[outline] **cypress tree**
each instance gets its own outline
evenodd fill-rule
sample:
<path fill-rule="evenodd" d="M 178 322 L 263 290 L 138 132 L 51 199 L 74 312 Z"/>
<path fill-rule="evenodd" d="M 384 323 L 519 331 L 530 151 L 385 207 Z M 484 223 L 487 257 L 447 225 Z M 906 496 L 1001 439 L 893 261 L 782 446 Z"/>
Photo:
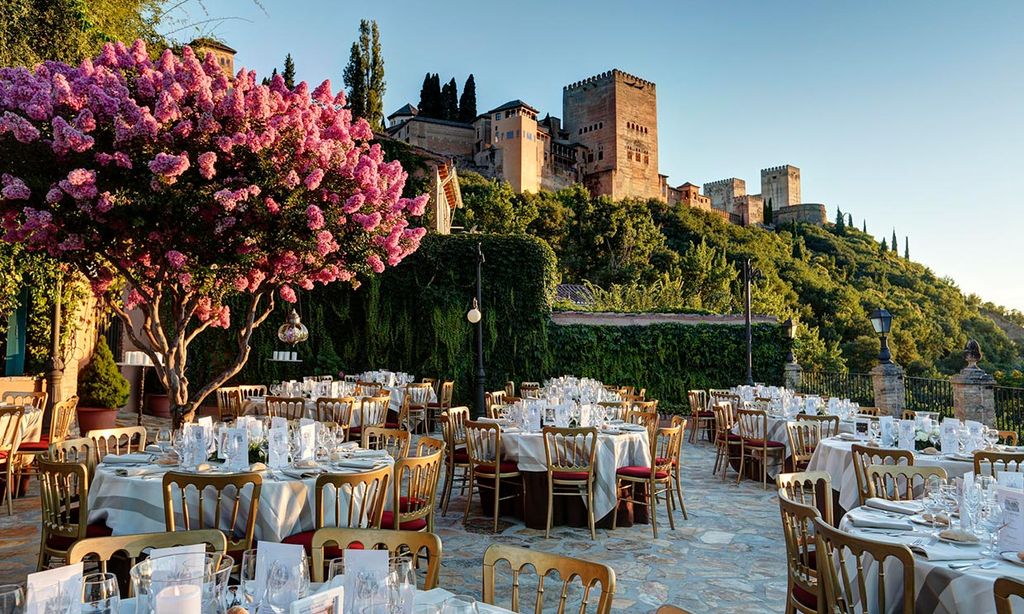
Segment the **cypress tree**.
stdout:
<path fill-rule="evenodd" d="M 386 82 L 384 76 L 384 62 L 380 42 L 380 35 L 377 22 L 373 19 L 371 28 L 369 48 L 363 50 L 368 66 L 366 109 L 366 118 L 374 130 L 384 130 L 383 98 L 386 91 Z"/>
<path fill-rule="evenodd" d="M 881 244 L 881 248 L 880 250 L 883 255 L 884 255 L 889 252 L 889 249 L 888 244 L 886 238 L 883 237 Z"/>
<path fill-rule="evenodd" d="M 474 74 L 470 74 L 466 80 L 462 94 L 459 100 L 459 120 L 468 123 L 472 122 L 477 116 L 476 94 Z"/>
<path fill-rule="evenodd" d="M 285 84 L 288 89 L 293 89 L 295 86 L 295 66 L 292 57 L 289 52 L 284 61 L 284 66 L 282 74 Z"/>
<path fill-rule="evenodd" d="M 905 242 L 904 257 L 906 260 L 910 260 L 909 251 L 909 236 L 905 237 Z"/>
<path fill-rule="evenodd" d="M 431 79 L 431 73 L 426 73 L 421 87 L 418 108 L 419 114 L 424 115 L 429 106 L 429 95 Z"/>
<path fill-rule="evenodd" d="M 891 248 L 894 253 L 898 254 L 898 239 L 896 235 L 895 230 L 893 230 Z"/>
<path fill-rule="evenodd" d="M 353 117 L 365 117 L 366 111 L 366 82 L 365 78 L 366 72 L 362 54 L 358 43 L 354 42 L 351 47 L 349 63 L 345 68 L 343 75 L 344 84 L 347 88 L 347 100 L 348 106 L 352 113 Z"/>
<path fill-rule="evenodd" d="M 437 118 L 439 119 L 443 118 L 443 105 L 441 89 L 438 73 L 433 73 L 430 79 L 428 93 L 427 117 Z M 420 113 L 423 114 L 423 109 Z"/>
<path fill-rule="evenodd" d="M 459 114 L 457 84 L 453 77 L 449 82 L 444 85 L 441 92 L 444 119 L 454 121 L 459 119 Z"/>
<path fill-rule="evenodd" d="M 837 214 L 836 218 L 835 227 L 836 231 L 841 234 L 845 232 L 845 217 L 841 210 L 837 206 Z"/>
<path fill-rule="evenodd" d="M 770 200 L 764 204 L 763 211 L 763 224 L 773 224 L 773 208 Z"/>
<path fill-rule="evenodd" d="M 354 117 L 361 117 L 367 120 L 375 131 L 384 128 L 383 97 L 386 87 L 384 76 L 384 64 L 380 46 L 379 31 L 375 21 L 361 20 L 359 39 L 351 46 L 349 63 L 345 68 L 343 75 L 344 82 L 348 89 L 348 103 Z"/>
<path fill-rule="evenodd" d="M 865 233 L 867 233 L 866 224 L 866 219 L 863 220 L 862 231 Z"/>

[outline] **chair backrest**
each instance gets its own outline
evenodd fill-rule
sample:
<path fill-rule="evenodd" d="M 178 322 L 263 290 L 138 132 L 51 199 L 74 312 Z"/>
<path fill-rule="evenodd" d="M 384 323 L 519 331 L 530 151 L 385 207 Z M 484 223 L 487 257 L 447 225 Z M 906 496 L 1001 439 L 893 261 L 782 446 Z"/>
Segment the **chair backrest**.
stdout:
<path fill-rule="evenodd" d="M 514 381 L 506 381 L 503 393 L 508 396 L 515 396 L 516 392 L 515 391 L 515 385 Z"/>
<path fill-rule="evenodd" d="M 815 557 L 823 601 L 819 602 L 819 610 L 830 613 L 853 614 L 857 611 L 887 612 L 891 611 L 914 612 L 915 587 L 914 558 L 908 547 L 901 544 L 888 543 L 860 538 L 834 528 L 817 518 L 814 522 L 816 541 Z M 899 603 L 887 604 L 886 578 L 893 573 L 902 573 L 902 595 L 898 597 Z M 860 602 L 861 595 L 875 597 L 873 604 Z"/>
<path fill-rule="evenodd" d="M 500 460 L 502 452 L 501 443 L 501 430 L 499 424 L 478 422 L 467 419 L 465 423 L 466 443 L 467 453 L 471 466 L 481 464 L 494 464 Z"/>
<path fill-rule="evenodd" d="M 441 469 L 443 452 L 443 448 L 423 456 L 405 457 L 395 463 L 392 506 L 393 514 L 393 526 L 384 528 L 398 529 L 404 525 L 419 520 L 427 521 L 427 532 L 433 532 L 433 512 L 436 501 L 436 495 Z"/>
<path fill-rule="evenodd" d="M 242 413 L 242 399 L 240 391 L 238 387 L 221 387 L 216 390 L 216 401 L 219 417 L 222 421 L 228 418 L 235 418 Z"/>
<path fill-rule="evenodd" d="M 413 408 L 420 408 L 425 407 L 430 401 L 431 396 L 434 392 L 432 385 L 427 383 L 411 383 L 406 385 L 405 395 L 403 402 Z"/>
<path fill-rule="evenodd" d="M 626 412 L 625 419 L 626 422 L 645 426 L 647 428 L 649 439 L 653 442 L 656 430 L 658 426 L 659 418 L 657 413 L 653 411 L 647 411 L 631 409 Z"/>
<path fill-rule="evenodd" d="M 76 541 L 85 537 L 88 517 L 88 499 L 89 473 L 85 464 L 56 462 L 46 459 L 38 459 L 41 512 L 41 520 L 44 541 L 48 536 L 57 536 L 71 539 Z"/>
<path fill-rule="evenodd" d="M 27 406 L 39 410 L 45 409 L 48 393 L 44 391 L 36 391 L 32 392 L 9 392 L 3 395 L 2 402 L 5 405 Z"/>
<path fill-rule="evenodd" d="M 129 562 L 128 568 L 134 566 L 145 551 L 150 549 L 205 544 L 208 552 L 224 554 L 227 552 L 227 541 L 224 533 L 215 529 L 202 529 L 189 531 L 161 532 L 87 538 L 75 542 L 68 551 L 67 564 L 73 564 L 84 561 L 97 563 L 101 572 L 108 572 L 108 564 L 114 556 L 120 553 L 127 557 Z"/>
<path fill-rule="evenodd" d="M 712 404 L 712 410 L 715 421 L 716 442 L 720 445 L 724 445 L 735 423 L 732 404 L 727 402 Z"/>
<path fill-rule="evenodd" d="M 819 423 L 815 421 L 796 421 L 786 423 L 787 433 L 793 462 L 796 466 L 809 461 L 822 437 Z"/>
<path fill-rule="evenodd" d="M 438 380 L 435 378 L 423 377 L 421 379 L 421 383 L 425 383 L 430 385 L 432 389 L 436 392 L 437 388 Z"/>
<path fill-rule="evenodd" d="M 608 419 L 624 420 L 628 410 L 628 403 L 625 401 L 602 401 L 597 404 L 607 409 Z"/>
<path fill-rule="evenodd" d="M 491 403 L 495 405 L 502 405 L 506 404 L 505 397 L 511 397 L 515 395 L 509 394 L 504 390 L 500 390 L 498 391 L 494 391 L 490 393 L 491 399 Z"/>
<path fill-rule="evenodd" d="M 314 516 L 315 527 L 319 528 L 327 526 L 359 528 L 364 527 L 379 528 L 393 469 L 389 465 L 379 469 L 349 474 L 322 474 L 317 477 L 315 489 Z M 333 502 L 333 510 L 327 507 Z"/>
<path fill-rule="evenodd" d="M 816 507 L 799 503 L 788 498 L 787 493 L 784 489 L 780 489 L 778 494 L 782 524 L 786 548 L 788 576 L 791 584 L 809 593 L 817 596 L 817 602 L 822 603 L 815 559 L 814 558 L 815 543 L 814 520 L 820 520 L 820 515 Z"/>
<path fill-rule="evenodd" d="M 78 395 L 75 395 L 54 405 L 52 412 L 49 435 L 51 443 L 65 440 L 68 436 L 72 423 L 76 416 L 76 410 L 79 399 Z"/>
<path fill-rule="evenodd" d="M 267 415 L 271 417 L 280 417 L 290 420 L 298 420 L 306 417 L 305 406 L 305 399 L 302 397 L 284 397 L 270 396 L 266 398 L 266 405 Z"/>
<path fill-rule="evenodd" d="M 1011 601 L 1012 597 L 1024 598 L 1024 583 L 1016 579 L 1008 577 L 1001 577 L 996 579 L 993 590 L 994 594 L 995 608 L 997 614 L 1013 614 L 1013 609 Z"/>
<path fill-rule="evenodd" d="M 759 409 L 749 409 L 741 408 L 736 411 L 736 417 L 739 430 L 739 435 L 744 439 L 748 439 L 761 440 L 766 446 L 767 434 L 767 413 Z"/>
<path fill-rule="evenodd" d="M 691 414 L 691 415 L 695 415 L 699 412 L 708 410 L 708 395 L 706 390 L 688 390 L 688 398 Z"/>
<path fill-rule="evenodd" d="M 243 401 L 253 397 L 265 397 L 267 394 L 267 387 L 264 385 L 237 385 L 237 389 Z"/>
<path fill-rule="evenodd" d="M 930 477 L 935 476 L 944 481 L 948 478 L 946 471 L 941 467 L 931 466 L 869 465 L 867 469 L 869 496 L 896 501 L 911 500 L 915 499 L 915 490 L 919 493 L 924 491 L 924 486 Z"/>
<path fill-rule="evenodd" d="M 354 396 L 367 397 L 374 397 L 382 395 L 383 387 L 383 383 L 363 381 L 357 381 L 354 390 Z"/>
<path fill-rule="evenodd" d="M 7 455 L 12 455 L 17 449 L 21 442 L 23 434 L 22 429 L 22 422 L 25 411 L 25 407 L 21 405 L 2 408 L 0 408 L 0 451 Z"/>
<path fill-rule="evenodd" d="M 520 383 L 519 396 L 523 398 L 535 398 L 539 396 L 541 386 L 539 382 L 525 381 Z M 513 394 L 508 396 L 514 396 Z"/>
<path fill-rule="evenodd" d="M 1018 446 L 1018 434 L 1016 431 L 1006 430 L 998 430 L 999 441 L 1004 444 L 1011 446 Z"/>
<path fill-rule="evenodd" d="M 165 474 L 162 481 L 166 531 L 175 531 L 180 527 L 185 530 L 209 528 L 222 530 L 228 538 L 228 551 L 244 550 L 253 547 L 253 539 L 263 478 L 259 473 L 251 472 L 222 475 L 204 475 L 171 471 Z M 209 499 L 213 499 L 213 513 L 209 514 Z M 176 510 L 176 502 L 181 504 Z"/>
<path fill-rule="evenodd" d="M 441 384 L 439 394 L 439 405 L 442 410 L 445 410 L 451 407 L 454 391 L 454 380 L 444 380 Z"/>
<path fill-rule="evenodd" d="M 426 558 L 427 566 L 421 590 L 429 590 L 437 587 L 442 555 L 442 542 L 435 533 L 381 529 L 361 529 L 327 527 L 316 530 L 312 539 L 312 582 L 324 582 L 325 548 L 333 545 L 343 549 L 356 543 L 364 549 L 387 549 L 392 555 L 401 554 L 411 554 L 415 560 Z M 419 569 L 416 564 L 413 569 Z"/>
<path fill-rule="evenodd" d="M 406 429 L 371 426 L 362 428 L 361 435 L 362 439 L 361 444 L 362 448 L 377 450 L 385 450 L 396 460 L 404 458 L 408 455 L 410 444 L 410 434 Z"/>
<path fill-rule="evenodd" d="M 582 428 L 566 428 L 544 427 L 542 431 L 548 472 L 549 476 L 554 472 L 563 472 L 588 473 L 588 479 L 592 477 L 594 472 L 597 446 L 598 429 L 594 427 Z"/>
<path fill-rule="evenodd" d="M 98 429 L 87 431 L 86 436 L 94 441 L 95 460 L 98 464 L 107 454 L 120 455 L 144 451 L 147 443 L 147 432 L 144 426 L 132 426 L 130 427 L 119 427 L 107 429 Z"/>
<path fill-rule="evenodd" d="M 673 472 L 673 461 L 679 459 L 682 438 L 685 427 L 685 422 L 680 426 L 658 428 L 652 441 L 652 480 L 657 472 Z"/>
<path fill-rule="evenodd" d="M 350 426 L 353 409 L 357 406 L 355 397 L 340 397 L 336 398 L 322 397 L 316 401 L 316 419 L 321 422 L 333 422 L 346 429 Z"/>
<path fill-rule="evenodd" d="M 880 409 L 877 407 L 869 407 L 860 407 L 858 411 L 860 415 L 875 417 L 880 417 Z"/>
<path fill-rule="evenodd" d="M 92 477 L 96 462 L 95 443 L 93 439 L 86 437 L 79 437 L 51 443 L 49 447 L 49 454 L 50 460 L 63 463 L 85 464 L 89 473 Z"/>
<path fill-rule="evenodd" d="M 427 436 L 423 436 L 418 439 L 416 447 L 416 457 L 426 456 L 439 451 L 443 454 L 447 447 L 446 441 Z"/>
<path fill-rule="evenodd" d="M 994 477 L 996 470 L 1018 472 L 1024 470 L 1024 453 L 1014 452 L 1001 452 L 989 450 L 978 450 L 974 452 L 974 472 L 976 476 L 983 475 L 989 475 Z"/>
<path fill-rule="evenodd" d="M 446 412 L 452 427 L 453 441 L 445 441 L 451 446 L 464 444 L 466 439 L 465 430 L 465 422 L 470 419 L 470 411 L 468 407 L 463 406 L 447 408 Z M 450 446 L 449 451 L 453 450 Z"/>
<path fill-rule="evenodd" d="M 628 402 L 632 411 L 638 411 L 652 413 L 657 413 L 658 400 L 633 400 Z"/>
<path fill-rule="evenodd" d="M 914 462 L 913 452 L 907 450 L 879 448 L 854 443 L 851 447 L 853 466 L 857 483 L 859 499 L 859 505 L 864 505 L 866 500 L 871 496 L 867 473 L 867 467 L 873 464 L 908 465 L 912 466 Z"/>
<path fill-rule="evenodd" d="M 916 420 L 916 411 L 908 409 L 904 409 L 902 412 L 901 417 L 902 420 Z"/>
<path fill-rule="evenodd" d="M 390 395 L 376 396 L 363 397 L 360 401 L 360 427 L 363 428 L 374 426 L 383 427 L 386 422 L 390 400 Z"/>
<path fill-rule="evenodd" d="M 615 590 L 615 572 L 611 567 L 598 563 L 536 550 L 500 544 L 492 544 L 485 550 L 483 564 L 483 602 L 497 606 L 495 595 L 495 565 L 504 560 L 511 567 L 512 581 L 510 610 L 520 612 L 520 576 L 526 567 L 531 567 L 538 576 L 535 611 L 539 614 L 543 611 L 556 611 L 560 614 L 566 611 L 569 594 L 579 595 L 580 601 L 578 612 L 585 613 L 592 602 L 594 586 L 600 586 L 600 593 L 594 613 L 599 614 L 610 613 Z M 544 595 L 555 594 L 558 600 L 556 609 L 543 603 Z M 561 590 L 545 590 L 545 582 L 549 579 L 561 583 Z M 578 580 L 582 590 L 569 591 Z M 557 572 L 558 580 L 550 577 L 551 572 Z"/>
<path fill-rule="evenodd" d="M 839 427 L 840 421 L 839 416 L 831 415 L 810 415 L 801 413 L 796 416 L 796 422 L 814 422 L 818 424 L 820 431 L 820 438 L 823 439 L 835 436 L 839 434 Z"/>
<path fill-rule="evenodd" d="M 780 491 L 790 500 L 803 505 L 815 507 L 823 519 L 832 526 L 833 523 L 833 494 L 830 474 L 823 471 L 809 471 L 805 472 L 783 473 L 776 476 L 776 484 Z"/>

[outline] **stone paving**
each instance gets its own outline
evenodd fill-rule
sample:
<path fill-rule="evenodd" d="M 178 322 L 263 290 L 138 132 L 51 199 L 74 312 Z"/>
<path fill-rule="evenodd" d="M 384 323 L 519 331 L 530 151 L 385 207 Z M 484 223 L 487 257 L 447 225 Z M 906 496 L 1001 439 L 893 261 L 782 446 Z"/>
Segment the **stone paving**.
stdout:
<path fill-rule="evenodd" d="M 757 482 L 746 480 L 739 484 L 710 475 L 714 454 L 708 442 L 693 446 L 686 442 L 683 449 L 684 483 L 689 521 L 676 512 L 676 530 L 670 530 L 663 505 L 659 510 L 659 539 L 653 539 L 649 525 L 598 531 L 597 541 L 592 541 L 586 528 L 555 527 L 547 541 L 542 531 L 529 529 L 520 523 L 504 522 L 509 527 L 496 535 L 468 532 L 461 524 L 465 498 L 453 497 L 447 518 L 437 514 L 436 527 L 444 546 L 440 585 L 457 593 L 479 596 L 482 553 L 488 544 L 498 542 L 575 556 L 608 564 L 617 572 L 617 589 L 613 609 L 618 612 L 653 612 L 659 604 L 672 603 L 694 613 L 734 613 L 783 612 L 786 586 L 785 550 L 776 498 L 771 488 L 765 492 Z M 28 497 L 15 499 L 15 515 L 9 518 L 0 507 L 0 584 L 23 582 L 26 574 L 35 570 L 39 535 L 38 491 L 33 480 Z"/>

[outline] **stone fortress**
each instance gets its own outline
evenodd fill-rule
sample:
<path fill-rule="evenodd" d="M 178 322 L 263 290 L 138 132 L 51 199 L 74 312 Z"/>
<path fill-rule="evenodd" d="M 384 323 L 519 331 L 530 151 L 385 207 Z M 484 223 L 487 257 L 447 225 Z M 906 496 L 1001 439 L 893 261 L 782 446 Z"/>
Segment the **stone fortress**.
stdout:
<path fill-rule="evenodd" d="M 706 183 L 702 187 L 690 182 L 671 188 L 667 175 L 659 174 L 656 84 L 616 69 L 562 87 L 562 119 L 548 115 L 538 120 L 539 111 L 522 100 L 512 100 L 477 116 L 472 122 L 452 121 L 419 116 L 416 107 L 408 103 L 387 117 L 386 136 L 452 158 L 459 168 L 507 181 L 516 192 L 554 191 L 580 182 L 594 195 L 607 195 L 616 199 L 628 198 L 655 199 L 713 212 L 738 225 L 764 224 L 764 210 L 770 207 L 774 224 L 797 222 L 824 224 L 826 215 L 824 205 L 801 202 L 800 169 L 789 164 L 761 170 L 761 194 L 747 194 L 744 180 L 732 178 Z"/>

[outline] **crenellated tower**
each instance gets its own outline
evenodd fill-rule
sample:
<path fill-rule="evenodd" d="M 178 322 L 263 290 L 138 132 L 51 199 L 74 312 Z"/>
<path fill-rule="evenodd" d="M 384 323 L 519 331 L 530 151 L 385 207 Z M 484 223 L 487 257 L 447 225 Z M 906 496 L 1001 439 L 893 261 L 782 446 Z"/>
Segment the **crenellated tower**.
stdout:
<path fill-rule="evenodd" d="M 766 205 L 770 205 L 772 209 L 776 211 L 782 208 L 802 203 L 801 196 L 800 169 L 789 164 L 761 170 L 761 195 Z"/>

